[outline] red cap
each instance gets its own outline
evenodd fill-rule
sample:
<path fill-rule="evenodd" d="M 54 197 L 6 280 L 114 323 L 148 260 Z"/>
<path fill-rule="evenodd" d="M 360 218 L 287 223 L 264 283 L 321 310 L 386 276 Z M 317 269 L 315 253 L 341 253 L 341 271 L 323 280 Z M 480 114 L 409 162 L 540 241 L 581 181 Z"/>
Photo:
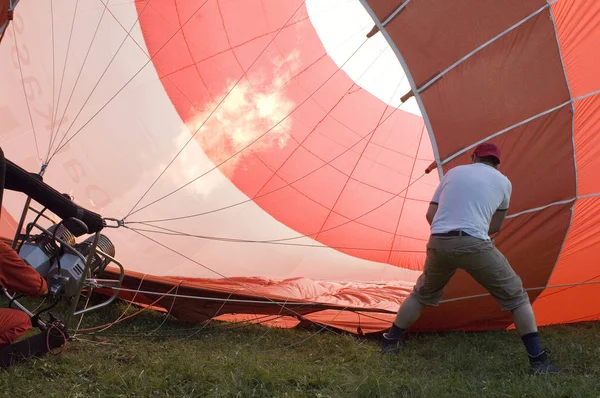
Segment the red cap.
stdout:
<path fill-rule="evenodd" d="M 479 157 L 492 156 L 497 157 L 499 163 L 500 161 L 500 150 L 495 144 L 489 143 L 482 143 L 476 147 L 473 153 Z"/>

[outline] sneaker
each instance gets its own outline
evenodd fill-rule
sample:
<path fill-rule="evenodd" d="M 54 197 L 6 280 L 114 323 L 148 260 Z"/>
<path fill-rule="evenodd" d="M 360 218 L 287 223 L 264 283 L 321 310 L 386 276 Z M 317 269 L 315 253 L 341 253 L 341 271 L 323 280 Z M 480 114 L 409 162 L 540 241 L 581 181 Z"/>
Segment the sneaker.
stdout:
<path fill-rule="evenodd" d="M 404 345 L 404 342 L 402 338 L 390 338 L 388 337 L 388 333 L 384 333 L 383 335 L 383 339 L 381 353 L 384 354 L 398 354 L 399 350 L 401 344 Z"/>
<path fill-rule="evenodd" d="M 534 375 L 551 374 L 560 374 L 560 369 L 548 362 L 548 356 L 546 351 L 543 351 L 539 356 L 533 357 L 529 356 L 529 359 L 532 372 Z"/>

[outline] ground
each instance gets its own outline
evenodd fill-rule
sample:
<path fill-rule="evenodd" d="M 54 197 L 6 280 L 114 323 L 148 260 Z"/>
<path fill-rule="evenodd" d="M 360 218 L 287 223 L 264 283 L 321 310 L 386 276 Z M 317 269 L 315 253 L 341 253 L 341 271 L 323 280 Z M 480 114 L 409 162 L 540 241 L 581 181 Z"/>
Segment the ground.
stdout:
<path fill-rule="evenodd" d="M 597 343 L 600 323 L 554 326 L 541 329 L 543 344 L 551 348 L 552 360 L 564 370 L 560 376 L 538 377 L 529 375 L 523 346 L 513 331 L 474 333 L 414 334 L 398 356 L 381 356 L 377 341 L 361 339 L 356 336 L 324 330 L 291 330 L 214 322 L 203 326 L 184 325 L 160 314 L 142 313 L 97 335 L 81 335 L 69 343 L 62 354 L 28 362 L 0 372 L 0 396 L 13 397 L 325 397 L 447 397 L 493 396 L 510 397 L 583 397 L 600 395 L 600 347 Z M 123 303 L 84 318 L 84 325 L 98 325 L 114 320 L 125 310 Z"/>

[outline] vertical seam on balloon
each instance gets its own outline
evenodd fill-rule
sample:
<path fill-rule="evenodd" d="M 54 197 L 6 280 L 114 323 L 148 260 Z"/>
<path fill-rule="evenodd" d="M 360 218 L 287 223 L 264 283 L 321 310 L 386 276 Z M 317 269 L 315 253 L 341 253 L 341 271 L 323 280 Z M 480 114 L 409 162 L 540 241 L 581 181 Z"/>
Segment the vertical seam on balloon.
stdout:
<path fill-rule="evenodd" d="M 184 41 L 189 54 L 192 60 L 193 65 L 201 82 L 207 93 L 210 98 L 214 101 L 214 97 L 210 91 L 199 70 L 199 65 L 196 61 L 188 42 L 186 34 L 185 29 L 181 29 L 181 34 Z M 174 2 L 175 9 L 177 16 L 177 21 L 181 26 L 181 19 L 180 15 L 177 1 Z M 194 106 L 193 102 L 184 95 L 189 102 L 192 107 Z M 174 83 L 173 83 L 169 77 L 169 81 L 176 87 Z M 148 52 L 148 58 L 151 59 L 151 56 Z"/>
<path fill-rule="evenodd" d="M 356 83 L 353 81 L 351 85 L 332 107 L 325 114 L 301 141 L 297 147 L 292 150 L 292 151 L 276 169 L 274 173 L 267 180 L 253 196 L 253 200 L 260 195 L 261 191 L 271 182 L 274 177 L 278 176 L 278 172 L 283 168 L 296 152 L 300 148 L 306 149 L 304 144 L 321 125 L 340 103 L 346 98 L 346 94 L 355 86 L 359 86 L 357 82 L 366 74 L 368 68 L 359 76 Z M 369 66 L 372 66 L 384 52 L 383 50 Z M 367 146 L 376 131 L 376 129 L 372 131 L 371 136 L 367 142 Z M 313 95 L 320 89 L 318 89 L 310 95 L 307 99 L 313 99 Z M 376 128 L 382 123 L 383 114 Z M 386 112 L 389 106 L 386 106 Z M 362 143 L 362 139 L 358 141 Z M 350 174 L 347 178 L 351 178 Z M 340 70 L 340 67 L 336 72 Z"/>
<path fill-rule="evenodd" d="M 571 127 L 571 132 L 572 148 L 574 167 L 575 189 L 575 197 L 571 206 L 571 213 L 569 223 L 565 233 L 564 238 L 556 258 L 556 260 L 550 272 L 546 281 L 545 286 L 549 284 L 562 255 L 573 222 L 576 204 L 579 192 L 578 187 L 578 177 L 575 142 L 574 134 L 575 130 L 575 107 L 571 88 L 569 82 L 563 56 L 562 50 L 555 18 L 550 3 L 548 3 L 549 7 L 549 12 L 552 23 L 559 55 L 566 85 L 568 90 L 571 104 L 571 112 L 572 116 Z"/>
<path fill-rule="evenodd" d="M 416 100 L 418 104 L 424 121 L 427 127 L 428 134 L 430 139 L 437 167 L 440 180 L 443 176 L 442 164 L 434 133 L 430 121 L 414 80 L 408 66 L 396 45 L 387 32 L 385 28 L 366 0 L 359 0 L 365 9 L 369 14 L 382 34 L 385 38 L 399 61 L 407 77 Z"/>
<path fill-rule="evenodd" d="M 231 43 L 226 27 L 222 11 L 220 5 L 219 0 L 216 0 L 216 2 L 217 8 L 223 29 L 228 46 L 236 62 L 240 68 L 243 74 L 244 72 L 244 68 L 241 63 L 232 46 Z M 249 78 L 248 81 L 251 86 L 251 82 Z"/>
<path fill-rule="evenodd" d="M 303 1 L 281 28 L 277 32 L 264 49 L 260 52 L 258 56 L 250 65 L 244 74 L 239 78 L 202 123 L 191 136 L 190 138 L 154 181 L 148 189 L 127 214 L 124 219 L 130 216 L 171 195 L 218 168 L 223 164 L 257 141 L 270 131 L 271 129 L 264 133 L 255 140 L 227 159 L 196 178 L 159 199 L 136 210 L 135 209 L 141 202 L 160 179 L 171 165 L 179 156 L 203 126 L 225 100 L 246 74 L 255 64 L 283 29 L 292 18 L 304 4 Z M 155 57 L 169 42 L 195 15 L 208 1 L 207 0 L 186 21 L 157 51 L 154 55 Z M 143 70 L 142 67 L 115 95 L 115 96 L 129 84 L 129 82 Z M 94 116 L 98 114 L 108 103 L 106 103 Z M 148 62 L 152 62 L 152 57 Z M 285 118 L 277 124 L 281 123 Z M 88 123 L 94 118 L 91 118 Z M 290 116 L 288 114 L 286 118 Z M 144 67 L 148 64 L 146 63 Z"/>
<path fill-rule="evenodd" d="M 408 194 L 408 188 L 404 191 L 404 196 L 397 223 L 392 238 L 392 242 L 388 256 L 387 263 L 391 262 L 390 261 L 393 250 L 394 249 L 395 239 L 397 235 L 398 229 L 401 219 L 407 198 Z M 411 170 L 408 183 L 412 180 L 417 160 L 418 155 L 421 145 L 425 126 L 423 125 L 417 149 Z"/>
<path fill-rule="evenodd" d="M 345 183 L 332 206 L 328 214 L 316 235 L 314 239 L 317 240 L 320 234 L 322 233 L 325 226 L 336 206 L 344 192 L 363 155 L 370 143 L 376 132 L 378 127 L 383 123 L 384 117 L 390 105 L 386 105 L 383 112 L 378 120 L 377 125 L 373 131 L 370 135 L 367 141 L 347 179 Z M 394 96 L 399 88 L 399 85 L 394 92 Z M 406 189 L 407 191 L 410 186 L 410 180 Z M 392 195 L 391 199 L 397 197 L 396 195 Z"/>
<path fill-rule="evenodd" d="M 418 92 L 422 92 L 425 90 L 459 65 L 477 53 L 512 31 L 523 24 L 539 14 L 547 8 L 549 8 L 548 3 L 546 5 L 537 10 L 523 19 L 479 46 L 448 67 L 430 80 L 418 89 Z"/>

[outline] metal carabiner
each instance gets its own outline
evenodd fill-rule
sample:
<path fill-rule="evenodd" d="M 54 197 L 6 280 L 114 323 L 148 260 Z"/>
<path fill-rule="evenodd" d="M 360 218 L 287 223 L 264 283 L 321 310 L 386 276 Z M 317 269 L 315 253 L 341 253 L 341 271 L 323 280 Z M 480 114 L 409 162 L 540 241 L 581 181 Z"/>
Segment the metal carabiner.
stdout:
<path fill-rule="evenodd" d="M 103 221 L 104 227 L 109 228 L 119 228 L 124 226 L 125 225 L 125 221 L 121 219 L 121 220 L 115 218 L 105 217 L 107 218 L 103 218 Z"/>

